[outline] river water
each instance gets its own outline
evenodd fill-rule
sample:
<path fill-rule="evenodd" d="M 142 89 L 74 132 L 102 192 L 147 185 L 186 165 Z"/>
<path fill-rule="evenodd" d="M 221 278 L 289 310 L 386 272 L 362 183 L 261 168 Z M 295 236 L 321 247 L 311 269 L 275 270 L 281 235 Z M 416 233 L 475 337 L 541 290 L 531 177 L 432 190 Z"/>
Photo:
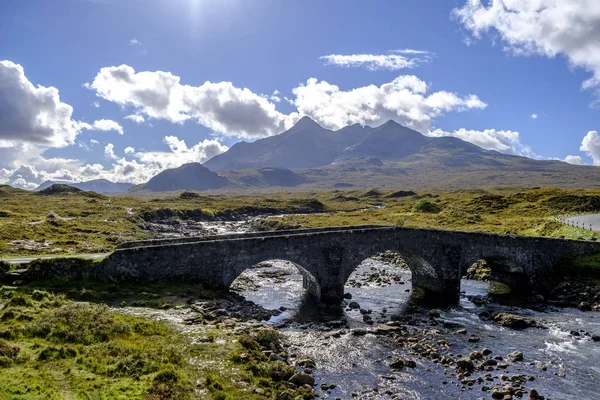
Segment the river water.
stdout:
<path fill-rule="evenodd" d="M 547 399 L 600 399 L 600 342 L 594 342 L 586 335 L 574 336 L 569 332 L 582 330 L 600 336 L 600 314 L 596 312 L 582 312 L 576 309 L 545 308 L 538 311 L 530 308 L 496 304 L 477 305 L 469 299 L 475 296 L 486 302 L 488 285 L 483 282 L 462 280 L 460 304 L 439 311 L 441 315 L 433 320 L 423 311 L 415 311 L 410 302 L 411 291 L 410 272 L 397 266 L 369 258 L 363 262 L 350 278 L 345 290 L 353 297 L 363 310 L 369 310 L 374 325 L 367 324 L 359 310 L 341 309 L 334 312 L 317 308 L 305 301 L 301 278 L 293 264 L 281 261 L 271 262 L 266 266 L 247 270 L 234 283 L 233 288 L 250 300 L 268 309 L 280 309 L 285 311 L 267 321 L 283 333 L 290 345 L 290 354 L 311 356 L 316 362 L 315 377 L 321 398 L 362 399 L 437 399 L 466 399 L 491 398 L 491 392 L 482 392 L 482 386 L 499 387 L 505 383 L 500 376 L 526 375 L 534 378 L 524 384 L 526 399 L 530 388 L 534 388 Z M 392 336 L 373 334 L 379 322 L 388 321 L 392 315 L 408 316 L 408 324 L 414 327 L 414 334 L 429 337 L 434 341 L 445 340 L 449 343 L 448 353 L 457 358 L 483 348 L 492 349 L 492 356 L 505 356 L 516 350 L 523 352 L 523 361 L 509 362 L 506 369 L 472 373 L 472 378 L 482 377 L 488 372 L 493 380 L 471 386 L 461 383 L 450 370 L 424 357 L 408 353 L 404 348 L 396 346 Z M 519 331 L 502 327 L 478 314 L 489 309 L 531 317 L 542 322 L 547 329 L 531 328 Z M 388 363 L 393 356 L 416 361 L 417 367 L 398 370 L 391 370 Z M 332 330 L 330 320 L 343 322 L 344 328 Z M 335 389 L 321 390 L 320 384 L 336 384 Z M 371 277 L 374 272 L 386 278 L 383 283 Z M 473 334 L 479 338 L 479 342 L 468 342 L 468 337 Z M 352 331 L 365 329 L 369 333 L 357 336 Z M 455 333 L 461 328 L 467 329 L 467 335 Z"/>

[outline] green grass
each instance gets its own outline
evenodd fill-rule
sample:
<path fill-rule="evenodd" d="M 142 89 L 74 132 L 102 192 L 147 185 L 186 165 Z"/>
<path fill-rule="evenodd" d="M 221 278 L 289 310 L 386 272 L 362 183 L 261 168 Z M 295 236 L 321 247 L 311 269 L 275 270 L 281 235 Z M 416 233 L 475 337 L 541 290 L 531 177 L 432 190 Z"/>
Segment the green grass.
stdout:
<path fill-rule="evenodd" d="M 192 287 L 166 285 L 155 287 L 130 286 L 120 287 L 79 283 L 80 287 L 74 292 L 67 287 L 47 282 L 34 287 L 3 287 L 0 291 L 0 303 L 4 306 L 0 312 L 0 398 L 23 399 L 192 399 L 269 399 L 287 389 L 285 382 L 293 373 L 295 369 L 282 362 L 269 360 L 263 351 L 278 347 L 281 356 L 288 357 L 283 351 L 280 334 L 269 328 L 252 329 L 243 332 L 218 325 L 200 325 L 189 334 L 170 325 L 147 318 L 127 315 L 100 302 L 83 303 L 70 300 L 81 295 L 85 291 L 94 302 L 111 292 L 114 299 L 146 299 L 153 301 L 168 295 L 169 291 L 199 296 L 215 294 L 207 291 L 192 293 Z M 307 390 L 299 389 L 290 393 L 296 398 L 310 398 Z M 180 299 L 175 305 L 183 305 L 186 298 L 171 295 Z M 154 294 L 142 291 L 153 290 Z"/>
<path fill-rule="evenodd" d="M 33 192 L 4 188 L 0 197 L 0 257 L 35 255 L 50 255 L 111 252 L 117 244 L 127 241 L 152 238 L 152 234 L 143 228 L 144 223 L 164 219 L 185 219 L 202 220 L 229 219 L 247 215 L 258 215 L 323 212 L 356 209 L 371 206 L 379 201 L 367 198 L 354 202 L 339 201 L 328 193 L 278 193 L 258 195 L 214 195 L 208 196 L 190 192 L 152 199 L 93 195 L 88 192 L 61 192 L 44 195 Z"/>
<path fill-rule="evenodd" d="M 152 398 L 156 393 L 177 392 L 177 397 L 154 397 L 159 398 L 192 398 L 192 381 L 196 373 L 187 360 L 184 352 L 185 344 L 171 328 L 163 324 L 140 318 L 115 314 L 107 306 L 98 304 L 75 303 L 62 296 L 39 290 L 28 291 L 21 289 L 3 287 L 0 294 L 5 305 L 1 312 L 0 349 L 0 398 L 26 399 L 104 398 L 111 399 Z M 156 382 L 164 370 L 173 372 L 179 379 L 166 382 Z"/>
<path fill-rule="evenodd" d="M 296 215 L 267 219 L 260 222 L 266 230 L 270 226 L 276 229 L 358 225 L 363 224 L 373 224 L 483 232 L 502 234 L 517 234 L 531 236 L 564 237 L 570 239 L 598 239 L 598 232 L 568 226 L 555 222 L 552 216 L 567 212 L 587 212 L 599 190 L 581 191 L 551 189 L 534 189 L 523 191 L 515 189 L 478 190 L 474 191 L 431 192 L 398 198 L 390 198 L 384 190 L 379 197 L 370 197 L 373 205 L 377 202 L 385 208 L 326 214 Z M 440 210 L 436 213 L 423 212 L 416 204 L 433 204 Z M 348 198 L 355 194 L 353 191 L 343 194 Z M 561 197 L 564 201 L 547 200 Z"/>

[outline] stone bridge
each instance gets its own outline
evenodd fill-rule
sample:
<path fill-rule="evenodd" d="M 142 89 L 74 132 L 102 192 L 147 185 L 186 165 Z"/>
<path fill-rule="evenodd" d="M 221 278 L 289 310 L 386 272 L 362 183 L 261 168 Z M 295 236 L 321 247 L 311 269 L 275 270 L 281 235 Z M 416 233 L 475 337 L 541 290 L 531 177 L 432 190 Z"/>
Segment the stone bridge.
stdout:
<path fill-rule="evenodd" d="M 484 258 L 491 265 L 493 279 L 508 284 L 514 290 L 532 290 L 546 278 L 560 259 L 600 251 L 600 243 L 549 238 L 514 236 L 413 228 L 378 226 L 349 226 L 329 228 L 211 236 L 212 237 L 155 240 L 124 243 L 94 268 L 96 277 L 146 281 L 176 278 L 209 283 L 217 287 L 226 288 L 247 268 L 266 260 L 286 260 L 295 264 L 302 275 L 308 292 L 327 302 L 341 302 L 345 283 L 353 271 L 363 260 L 385 250 L 398 251 L 406 261 L 412 273 L 412 286 L 421 289 L 439 303 L 451 303 L 459 300 L 460 280 L 467 267 Z"/>

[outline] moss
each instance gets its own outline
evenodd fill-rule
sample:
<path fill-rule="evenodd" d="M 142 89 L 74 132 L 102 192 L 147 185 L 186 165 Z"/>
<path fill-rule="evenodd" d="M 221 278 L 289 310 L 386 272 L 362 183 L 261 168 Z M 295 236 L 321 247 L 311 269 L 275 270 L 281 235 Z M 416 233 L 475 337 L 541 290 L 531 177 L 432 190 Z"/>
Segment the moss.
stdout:
<path fill-rule="evenodd" d="M 508 285 L 498 282 L 492 281 L 489 286 L 488 293 L 491 295 L 500 296 L 510 294 L 512 290 L 511 289 Z"/>
<path fill-rule="evenodd" d="M 412 208 L 412 212 L 427 213 L 439 213 L 441 210 L 439 206 L 436 202 L 426 199 L 420 199 L 414 204 Z"/>

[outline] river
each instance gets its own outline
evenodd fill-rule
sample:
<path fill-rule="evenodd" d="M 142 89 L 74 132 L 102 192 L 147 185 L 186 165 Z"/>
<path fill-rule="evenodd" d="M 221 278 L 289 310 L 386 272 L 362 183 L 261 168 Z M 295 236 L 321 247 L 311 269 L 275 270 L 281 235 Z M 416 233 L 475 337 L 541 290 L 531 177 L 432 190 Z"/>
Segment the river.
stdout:
<path fill-rule="evenodd" d="M 283 312 L 267 321 L 279 329 L 289 341 L 291 353 L 307 355 L 314 359 L 317 366 L 313 373 L 317 381 L 317 390 L 322 398 L 363 399 L 427 399 L 466 399 L 491 398 L 491 391 L 483 392 L 481 387 L 500 388 L 517 374 L 528 378 L 524 386 L 525 399 L 529 396 L 529 389 L 534 388 L 547 399 L 600 399 L 600 342 L 594 342 L 583 333 L 575 337 L 570 331 L 580 331 L 600 335 L 600 318 L 598 312 L 582 312 L 576 309 L 545 308 L 535 310 L 525 306 L 503 305 L 489 300 L 486 283 L 472 280 L 462 280 L 460 304 L 439 311 L 439 317 L 433 318 L 411 306 L 410 300 L 411 292 L 410 271 L 372 258 L 363 262 L 350 278 L 346 290 L 355 302 L 376 322 L 372 325 L 368 324 L 359 310 L 346 308 L 333 312 L 305 303 L 301 276 L 292 264 L 285 262 L 273 262 L 268 266 L 247 270 L 234 284 L 234 288 L 248 299 L 268 309 L 282 308 Z M 469 385 L 459 381 L 452 370 L 434 362 L 430 358 L 412 354 L 407 349 L 396 345 L 392 335 L 373 335 L 379 322 L 388 321 L 392 315 L 404 317 L 414 336 L 429 337 L 432 342 L 447 341 L 450 347 L 444 351 L 456 358 L 484 348 L 492 349 L 492 356 L 501 356 L 509 367 L 490 371 L 474 371 L 469 380 L 490 374 L 489 380 Z M 502 327 L 479 314 L 490 310 L 508 312 L 534 318 L 547 327 L 514 330 Z M 416 361 L 416 367 L 393 370 L 387 364 L 395 356 Z M 507 362 L 507 355 L 515 350 L 523 353 L 523 361 Z M 372 278 L 374 273 L 384 277 L 384 282 Z M 472 334 L 478 338 L 479 342 L 468 342 Z M 455 333 L 462 328 L 466 329 L 467 335 Z M 342 330 L 330 327 L 334 325 L 343 325 Z M 477 305 L 470 299 L 478 295 Z"/>

